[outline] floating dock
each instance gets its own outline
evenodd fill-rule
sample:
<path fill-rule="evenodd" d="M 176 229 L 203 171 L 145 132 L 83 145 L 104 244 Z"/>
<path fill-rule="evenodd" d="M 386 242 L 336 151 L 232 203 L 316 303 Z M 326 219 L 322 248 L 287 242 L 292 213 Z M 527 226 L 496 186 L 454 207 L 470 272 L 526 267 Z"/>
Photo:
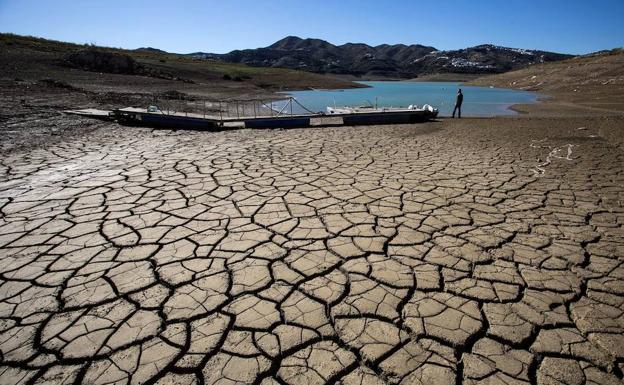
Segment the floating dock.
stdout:
<path fill-rule="evenodd" d="M 295 128 L 308 127 L 312 125 L 312 119 L 321 121 L 314 126 L 328 125 L 335 126 L 343 125 L 348 126 L 358 125 L 391 124 L 406 124 L 426 121 L 433 119 L 437 116 L 437 110 L 431 111 L 419 109 L 412 110 L 359 112 L 332 114 L 278 114 L 274 116 L 243 116 L 231 117 L 213 116 L 204 114 L 172 112 L 168 113 L 154 108 L 139 108 L 130 107 L 121 109 L 109 110 L 88 109 L 80 110 L 69 110 L 64 112 L 71 114 L 105 120 L 117 121 L 121 124 L 162 128 L 201 130 L 218 130 L 237 127 L 254 128 Z M 330 124 L 324 124 L 322 119 L 331 120 Z"/>
<path fill-rule="evenodd" d="M 149 111 L 149 109 L 129 108 L 124 108 L 111 111 L 113 118 L 122 124 L 145 126 L 159 128 L 175 128 L 201 130 L 209 130 L 218 128 L 220 126 L 218 120 L 197 114 L 165 113 L 161 111 Z"/>

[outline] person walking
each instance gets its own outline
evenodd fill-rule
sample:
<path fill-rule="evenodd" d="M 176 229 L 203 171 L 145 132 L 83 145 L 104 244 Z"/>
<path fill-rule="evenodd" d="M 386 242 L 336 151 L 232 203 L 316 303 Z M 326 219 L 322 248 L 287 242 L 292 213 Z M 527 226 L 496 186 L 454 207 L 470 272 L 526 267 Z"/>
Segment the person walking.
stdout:
<path fill-rule="evenodd" d="M 452 118 L 456 118 L 455 117 L 456 110 L 458 113 L 458 118 L 461 118 L 461 106 L 463 102 L 463 94 L 461 89 L 458 89 L 456 100 L 456 103 L 453 111 Z"/>

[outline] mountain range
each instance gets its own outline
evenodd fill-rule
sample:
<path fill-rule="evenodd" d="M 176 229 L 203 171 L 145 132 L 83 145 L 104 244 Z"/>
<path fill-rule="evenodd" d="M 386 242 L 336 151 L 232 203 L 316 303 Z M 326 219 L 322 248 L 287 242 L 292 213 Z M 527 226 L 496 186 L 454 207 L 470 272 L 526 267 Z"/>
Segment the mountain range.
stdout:
<path fill-rule="evenodd" d="M 433 47 L 416 44 L 412 45 L 397 44 L 372 46 L 361 43 L 349 43 L 341 45 L 334 45 L 324 40 L 308 38 L 304 39 L 294 36 L 290 36 L 276 42 L 268 47 L 253 49 L 236 50 L 225 54 L 217 54 L 198 52 L 187 54 L 193 57 L 261 67 L 275 67 L 305 70 L 310 72 L 371 77 L 412 78 L 427 74 L 454 73 L 484 74 L 505 72 L 526 67 L 533 64 L 563 60 L 572 57 L 571 55 L 535 50 L 511 48 L 487 44 L 456 50 L 440 51 Z"/>

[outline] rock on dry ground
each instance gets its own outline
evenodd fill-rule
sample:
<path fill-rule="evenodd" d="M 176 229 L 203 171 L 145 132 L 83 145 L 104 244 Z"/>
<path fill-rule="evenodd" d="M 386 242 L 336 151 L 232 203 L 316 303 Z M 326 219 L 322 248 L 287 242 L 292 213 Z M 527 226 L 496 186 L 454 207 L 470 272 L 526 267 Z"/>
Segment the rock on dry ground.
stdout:
<path fill-rule="evenodd" d="M 75 139 L 53 143 L 44 148 L 9 154 L 0 161 L 0 383 L 7 384 L 367 384 L 620 384 L 624 367 L 624 194 L 622 117 L 606 119 L 506 119 L 449 121 L 407 126 L 220 132 L 173 132 L 105 125 Z"/>

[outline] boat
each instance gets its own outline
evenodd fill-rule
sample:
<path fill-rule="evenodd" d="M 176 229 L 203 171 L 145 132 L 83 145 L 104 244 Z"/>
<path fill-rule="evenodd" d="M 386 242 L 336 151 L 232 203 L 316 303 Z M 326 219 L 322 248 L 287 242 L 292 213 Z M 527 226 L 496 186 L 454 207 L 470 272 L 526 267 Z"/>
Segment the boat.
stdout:
<path fill-rule="evenodd" d="M 356 107 L 327 107 L 327 115 L 342 116 L 344 124 L 349 125 L 393 124 L 422 122 L 436 118 L 439 110 L 427 104 L 420 107 L 416 105 L 411 105 L 406 108 L 384 107 L 379 108 L 372 105 L 368 105 Z"/>

